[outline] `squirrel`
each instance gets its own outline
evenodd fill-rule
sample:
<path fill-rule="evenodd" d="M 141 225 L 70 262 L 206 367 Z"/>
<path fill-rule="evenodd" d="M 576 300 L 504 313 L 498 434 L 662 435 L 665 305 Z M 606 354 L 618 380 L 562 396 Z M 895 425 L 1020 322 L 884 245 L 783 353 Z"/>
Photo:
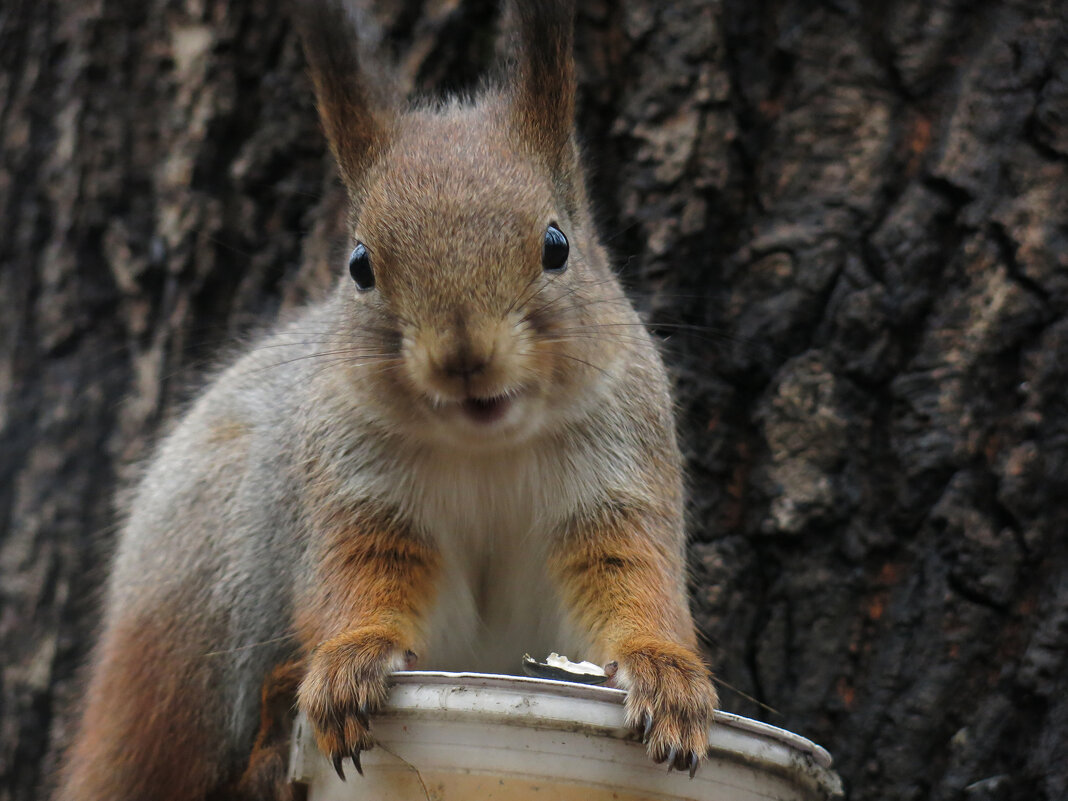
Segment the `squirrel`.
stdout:
<path fill-rule="evenodd" d="M 513 6 L 517 45 L 508 75 L 473 98 L 401 107 L 369 79 L 358 57 L 352 20 L 338 0 L 301 3 L 295 13 L 322 124 L 351 204 L 352 255 L 332 294 L 275 329 L 215 376 L 157 447 L 127 509 L 105 595 L 102 632 L 90 662 L 84 710 L 60 779 L 58 801 L 283 797 L 284 757 L 272 717 L 288 717 L 293 703 L 306 714 L 318 745 L 340 773 L 374 743 L 370 719 L 385 701 L 391 672 L 409 667 L 513 673 L 524 651 L 577 653 L 609 665 L 614 685 L 626 690 L 625 719 L 645 740 L 651 759 L 692 774 L 706 752 L 717 696 L 698 647 L 686 595 L 683 479 L 669 381 L 656 345 L 620 286 L 594 229 L 574 126 L 573 0 L 522 0 Z"/>

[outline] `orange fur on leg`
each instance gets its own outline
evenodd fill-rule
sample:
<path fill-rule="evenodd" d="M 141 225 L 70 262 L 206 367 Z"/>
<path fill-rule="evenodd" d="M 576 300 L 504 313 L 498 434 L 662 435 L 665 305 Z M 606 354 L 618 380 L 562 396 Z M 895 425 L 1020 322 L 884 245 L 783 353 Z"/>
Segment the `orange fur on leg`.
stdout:
<path fill-rule="evenodd" d="M 362 525 L 336 527 L 326 533 L 314 591 L 303 601 L 297 620 L 301 640 L 310 651 L 307 674 L 298 691 L 298 704 L 307 713 L 321 751 L 331 758 L 340 774 L 342 758 L 351 757 L 359 771 L 359 752 L 372 746 L 368 717 L 385 701 L 388 675 L 410 661 L 421 640 L 422 617 L 432 601 L 440 557 L 428 543 L 395 520 L 367 519 Z"/>
<path fill-rule="evenodd" d="M 619 662 L 614 681 L 629 692 L 626 705 L 627 723 L 641 731 L 653 759 L 693 772 L 708 746 L 708 731 L 717 699 L 707 668 L 698 654 L 692 621 L 685 601 L 681 554 L 671 553 L 671 517 L 615 503 L 575 525 L 557 546 L 552 565 L 575 617 L 591 632 L 606 658 Z"/>

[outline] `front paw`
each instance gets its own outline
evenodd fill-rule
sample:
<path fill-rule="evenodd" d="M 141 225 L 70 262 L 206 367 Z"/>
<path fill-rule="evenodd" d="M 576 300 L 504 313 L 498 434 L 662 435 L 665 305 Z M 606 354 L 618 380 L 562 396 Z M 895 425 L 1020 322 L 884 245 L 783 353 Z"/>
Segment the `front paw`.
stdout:
<path fill-rule="evenodd" d="M 359 629 L 338 636 L 320 645 L 311 655 L 307 673 L 298 691 L 298 706 L 307 715 L 320 750 L 330 759 L 339 776 L 344 779 L 342 761 L 350 757 L 356 769 L 362 775 L 360 752 L 371 748 L 373 744 L 368 717 L 383 705 L 388 692 L 387 679 L 392 672 L 408 667 L 415 661 L 412 652 L 402 650 L 391 635 L 371 629 Z"/>
<path fill-rule="evenodd" d="M 717 694 L 707 669 L 696 653 L 678 643 L 652 638 L 631 638 L 621 648 L 614 683 L 628 691 L 625 708 L 627 725 L 638 730 L 647 746 L 650 757 L 658 763 L 668 762 L 669 769 L 686 770 L 692 778 L 702 757 L 707 753 Z"/>

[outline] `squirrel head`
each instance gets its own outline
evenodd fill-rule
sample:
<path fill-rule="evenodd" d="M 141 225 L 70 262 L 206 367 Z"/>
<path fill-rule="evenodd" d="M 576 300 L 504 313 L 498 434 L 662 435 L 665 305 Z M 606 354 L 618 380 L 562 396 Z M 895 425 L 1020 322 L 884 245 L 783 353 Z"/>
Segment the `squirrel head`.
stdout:
<path fill-rule="evenodd" d="M 592 229 L 574 132 L 575 72 L 572 51 L 573 3 L 569 0 L 526 0 L 515 5 L 517 56 L 505 82 L 471 99 L 404 108 L 388 101 L 360 66 L 351 21 L 337 2 L 325 0 L 307 5 L 297 17 L 322 123 L 351 201 L 353 252 L 340 291 L 346 337 L 375 351 L 375 358 L 354 380 L 370 386 L 380 418 L 403 425 L 403 432 L 425 434 L 456 444 L 491 444 L 523 439 L 579 412 L 616 366 L 627 327 L 633 316 Z"/>

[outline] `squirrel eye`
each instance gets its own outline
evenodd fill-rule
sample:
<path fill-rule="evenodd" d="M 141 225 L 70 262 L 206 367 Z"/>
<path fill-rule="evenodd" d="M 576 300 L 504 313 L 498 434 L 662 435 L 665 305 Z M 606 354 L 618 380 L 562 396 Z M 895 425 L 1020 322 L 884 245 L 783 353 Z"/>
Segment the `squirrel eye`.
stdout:
<path fill-rule="evenodd" d="M 546 230 L 543 246 L 542 257 L 543 268 L 546 272 L 555 273 L 561 273 L 566 269 L 569 252 L 569 246 L 567 238 L 555 223 L 551 223 Z"/>
<path fill-rule="evenodd" d="M 375 284 L 374 274 L 371 266 L 369 253 L 364 243 L 358 243 L 350 255 L 349 264 L 349 271 L 358 291 L 365 292 L 374 288 Z"/>

